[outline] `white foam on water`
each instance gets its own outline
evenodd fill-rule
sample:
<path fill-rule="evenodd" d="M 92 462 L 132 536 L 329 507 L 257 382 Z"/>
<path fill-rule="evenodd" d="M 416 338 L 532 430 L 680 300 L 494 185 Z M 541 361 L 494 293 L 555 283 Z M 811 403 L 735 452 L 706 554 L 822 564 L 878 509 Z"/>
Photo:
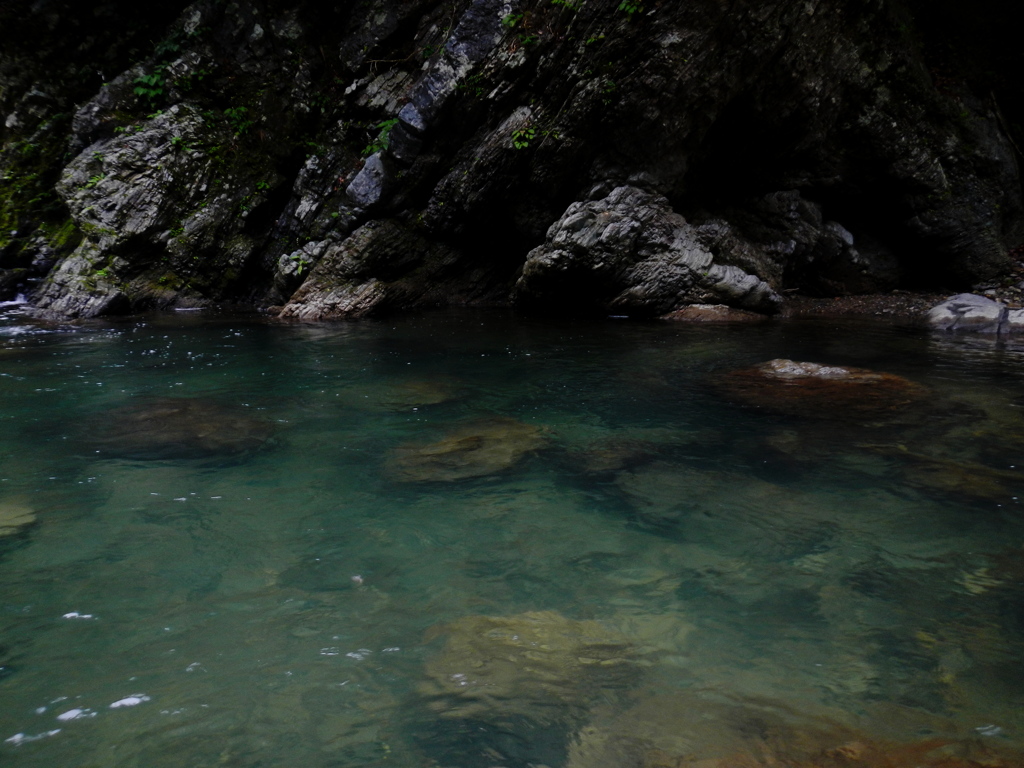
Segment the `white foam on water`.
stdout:
<path fill-rule="evenodd" d="M 25 305 L 28 303 L 26 297 L 22 294 L 17 294 L 14 300 L 0 302 L 0 309 L 9 307 Z"/>
<path fill-rule="evenodd" d="M 136 706 L 143 703 L 151 700 L 151 697 L 143 693 L 135 693 L 112 703 L 109 705 L 110 709 Z"/>
<path fill-rule="evenodd" d="M 18 733 L 6 739 L 4 743 L 10 744 L 17 746 L 51 737 L 59 733 L 62 729 L 53 729 L 37 734 L 30 735 L 23 733 Z"/>
<path fill-rule="evenodd" d="M 65 722 L 79 719 L 95 717 L 97 713 L 85 708 L 74 708 L 59 715 L 55 718 L 59 721 Z"/>

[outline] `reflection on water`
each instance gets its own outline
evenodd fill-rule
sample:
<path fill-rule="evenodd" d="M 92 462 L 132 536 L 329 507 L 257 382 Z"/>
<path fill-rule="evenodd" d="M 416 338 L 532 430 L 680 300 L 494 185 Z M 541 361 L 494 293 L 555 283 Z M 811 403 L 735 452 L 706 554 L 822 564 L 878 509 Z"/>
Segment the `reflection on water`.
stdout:
<path fill-rule="evenodd" d="M 11 304 L 0 323 L 0 761 L 15 766 L 540 766 L 580 768 L 796 765 L 825 768 L 1021 765 L 1024 746 L 1024 584 L 1022 350 L 999 342 L 953 339 L 883 324 L 791 321 L 736 328 L 602 322 L 536 322 L 499 314 L 451 313 L 339 325 L 279 326 L 256 319 L 194 313 L 64 327 L 36 325 Z M 849 392 L 832 401 L 736 391 L 729 377 L 776 357 L 894 373 L 905 396 L 863 409 Z"/>

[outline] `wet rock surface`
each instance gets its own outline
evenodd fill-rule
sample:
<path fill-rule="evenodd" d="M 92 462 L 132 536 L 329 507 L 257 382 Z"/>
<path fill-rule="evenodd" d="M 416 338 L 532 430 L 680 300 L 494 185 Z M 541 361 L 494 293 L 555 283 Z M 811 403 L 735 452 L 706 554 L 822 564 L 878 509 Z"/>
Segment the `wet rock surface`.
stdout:
<path fill-rule="evenodd" d="M 158 398 L 112 410 L 93 426 L 94 432 L 91 441 L 98 454 L 144 460 L 208 458 L 220 456 L 239 456 L 262 448 L 274 433 L 273 425 L 241 408 L 227 406 L 216 401 L 198 398 Z"/>
<path fill-rule="evenodd" d="M 543 448 L 546 443 L 542 428 L 501 416 L 472 423 L 456 429 L 434 442 L 401 446 L 396 449 L 388 463 L 388 472 L 397 479 L 407 482 L 450 482 L 493 474 L 510 469 L 527 456 Z"/>
<path fill-rule="evenodd" d="M 752 367 L 730 372 L 719 377 L 717 383 L 726 396 L 743 404 L 777 412 L 819 418 L 841 420 L 891 416 L 926 398 L 930 391 L 924 386 L 897 375 L 849 366 L 831 366 L 810 362 L 777 359 Z"/>

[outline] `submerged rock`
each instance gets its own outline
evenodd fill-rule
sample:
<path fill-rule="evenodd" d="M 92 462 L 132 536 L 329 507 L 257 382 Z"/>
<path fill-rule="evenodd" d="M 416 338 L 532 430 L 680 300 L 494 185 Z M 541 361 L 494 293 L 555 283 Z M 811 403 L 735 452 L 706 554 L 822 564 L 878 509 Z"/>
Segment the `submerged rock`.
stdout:
<path fill-rule="evenodd" d="M 395 411 L 450 402 L 459 398 L 462 394 L 462 388 L 458 382 L 447 379 L 421 379 L 390 384 L 386 383 L 374 386 L 373 390 L 369 395 L 361 394 L 362 390 L 354 390 L 343 393 L 344 401 L 358 407 L 369 407 Z"/>
<path fill-rule="evenodd" d="M 899 460 L 903 481 L 926 492 L 964 497 L 981 501 L 1007 502 L 1019 489 L 1024 488 L 1024 474 L 990 467 L 974 462 L 928 455 L 910 451 L 904 445 L 883 446 L 867 446 L 871 451 Z"/>
<path fill-rule="evenodd" d="M 753 768 L 779 766 L 795 768 L 929 768 L 978 768 L 985 766 L 1008 768 L 1024 764 L 1024 757 L 1017 753 L 1003 752 L 981 743 L 976 737 L 962 739 L 935 738 L 901 743 L 884 740 L 851 726 L 843 713 L 833 712 L 820 716 L 796 712 L 778 703 L 762 699 L 730 699 L 707 691 L 675 693 L 651 693 L 639 696 L 632 706 L 625 708 L 606 706 L 595 711 L 592 722 L 578 731 L 570 742 L 567 768 L 620 768 L 627 765 L 639 768 Z M 941 718 L 934 718 L 928 731 L 935 732 L 943 725 Z"/>
<path fill-rule="evenodd" d="M 778 412 L 832 419 L 842 419 L 884 416 L 901 410 L 926 398 L 930 391 L 924 386 L 897 375 L 849 366 L 833 366 L 782 359 L 775 359 L 759 365 L 730 372 L 719 378 L 719 386 L 728 397 L 745 404 Z"/>
<path fill-rule="evenodd" d="M 497 417 L 465 425 L 454 430 L 441 439 L 431 443 L 399 446 L 388 463 L 389 472 L 397 479 L 410 482 L 454 481 L 492 474 L 512 467 L 529 454 L 542 448 L 546 442 L 541 427 L 502 417 Z"/>
<path fill-rule="evenodd" d="M 28 505 L 23 502 L 7 499 L 9 500 L 0 500 L 0 538 L 13 535 L 23 530 L 36 521 L 36 514 Z"/>
<path fill-rule="evenodd" d="M 573 471 L 591 474 L 600 474 L 638 467 L 685 447 L 698 446 L 703 449 L 716 444 L 720 441 L 720 434 L 711 430 L 688 430 L 664 427 L 638 427 L 618 428 L 611 430 L 601 427 L 596 428 L 585 425 L 563 425 L 557 431 L 559 442 L 565 447 L 565 461 Z M 634 386 L 644 376 L 638 371 L 632 378 Z M 667 388 L 667 382 L 659 382 Z"/>
<path fill-rule="evenodd" d="M 106 413 L 94 441 L 99 453 L 134 459 L 177 459 L 202 458 L 220 455 L 238 455 L 261 448 L 274 433 L 273 425 L 262 419 L 253 417 L 243 409 L 200 398 L 159 398 L 129 405 Z"/>
<path fill-rule="evenodd" d="M 624 438 L 606 438 L 571 451 L 567 455 L 570 463 L 580 471 L 590 474 L 597 474 L 621 470 L 647 462 L 657 455 L 664 447 L 654 442 Z"/>
<path fill-rule="evenodd" d="M 680 570 L 702 582 L 710 591 L 719 592 L 746 603 L 762 599 L 779 589 L 779 582 L 765 578 L 765 568 L 774 568 L 770 563 L 799 556 L 829 540 L 842 518 L 828 497 L 734 472 L 710 471 L 679 463 L 659 461 L 634 470 L 618 473 L 615 483 L 638 522 L 698 547 L 701 553 L 690 551 L 685 562 L 679 563 Z"/>
<path fill-rule="evenodd" d="M 447 638 L 443 649 L 425 665 L 426 680 L 420 685 L 420 693 L 428 698 L 428 706 L 444 718 L 476 719 L 493 722 L 518 715 L 541 723 L 579 708 L 604 689 L 621 689 L 634 683 L 638 672 L 633 644 L 620 633 L 594 620 L 572 620 L 550 610 L 505 617 L 469 616 L 433 630 L 427 639 L 443 633 Z"/>

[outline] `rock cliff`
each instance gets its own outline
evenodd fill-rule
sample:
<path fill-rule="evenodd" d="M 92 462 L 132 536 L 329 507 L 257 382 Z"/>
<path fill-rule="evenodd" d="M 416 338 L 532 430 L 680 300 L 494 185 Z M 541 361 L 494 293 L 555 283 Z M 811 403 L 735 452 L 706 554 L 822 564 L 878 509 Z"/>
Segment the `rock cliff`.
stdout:
<path fill-rule="evenodd" d="M 826 0 L 747 2 L 740 0 L 371 0 L 334 5 L 280 0 L 203 0 L 162 4 L 158 13 L 120 0 L 83 5 L 66 0 L 2 1 L 0 11 L 0 299 L 23 291 L 42 313 L 70 317 L 230 302 L 266 307 L 289 319 L 348 317 L 437 304 L 515 304 L 535 310 L 660 315 L 697 302 L 774 312 L 788 290 L 834 295 L 923 286 L 961 288 L 1000 275 L 1024 232 L 1014 124 L 1022 101 L 1004 78 L 976 76 L 986 54 L 946 52 L 956 4 L 916 7 L 912 0 Z M 971 37 L 981 51 L 990 25 Z"/>

